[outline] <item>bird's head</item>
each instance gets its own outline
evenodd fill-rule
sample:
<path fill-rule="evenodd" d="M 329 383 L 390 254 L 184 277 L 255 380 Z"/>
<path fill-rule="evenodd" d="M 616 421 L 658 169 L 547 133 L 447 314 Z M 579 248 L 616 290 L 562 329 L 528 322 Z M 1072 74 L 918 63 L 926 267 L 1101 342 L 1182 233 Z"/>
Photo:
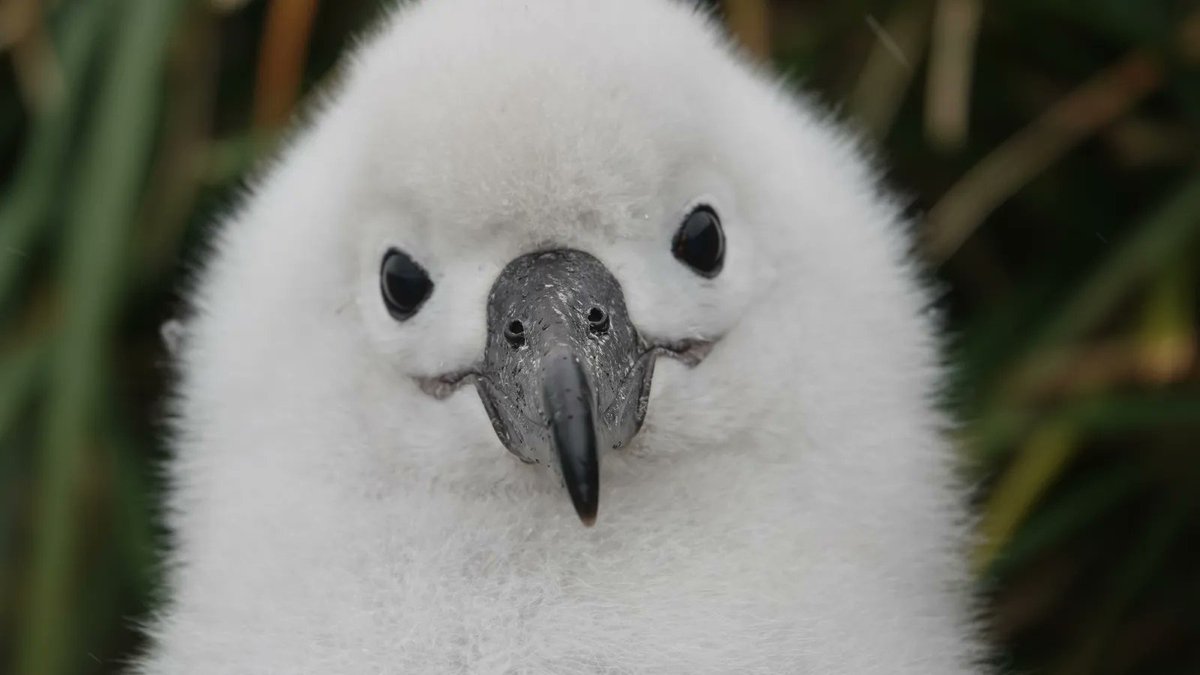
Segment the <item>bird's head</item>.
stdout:
<path fill-rule="evenodd" d="M 494 482 L 498 460 L 551 485 L 561 479 L 580 518 L 591 524 L 605 490 L 601 467 L 613 461 L 629 474 L 717 455 L 735 455 L 760 434 L 787 433 L 791 415 L 805 364 L 819 360 L 829 345 L 816 326 L 824 313 L 839 311 L 838 287 L 854 296 L 857 271 L 886 255 L 865 224 L 879 219 L 869 179 L 847 145 L 735 54 L 717 28 L 683 4 L 629 2 L 630 12 L 593 2 L 489 3 L 447 0 L 408 7 L 356 56 L 339 91 L 289 152 L 255 209 L 273 203 L 291 219 L 260 239 L 289 241 L 269 263 L 282 297 L 318 299 L 303 311 L 336 318 L 338 339 L 319 338 L 318 323 L 290 328 L 312 345 L 307 360 L 329 360 L 330 379 L 347 382 L 337 408 L 353 416 L 369 444 L 398 472 L 434 469 L 443 482 Z"/>

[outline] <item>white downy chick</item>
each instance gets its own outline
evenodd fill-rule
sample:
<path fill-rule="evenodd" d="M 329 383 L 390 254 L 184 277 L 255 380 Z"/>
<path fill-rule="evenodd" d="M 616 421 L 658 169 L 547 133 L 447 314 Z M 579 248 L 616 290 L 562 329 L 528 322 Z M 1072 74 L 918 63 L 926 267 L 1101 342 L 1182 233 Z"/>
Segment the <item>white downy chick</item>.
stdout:
<path fill-rule="evenodd" d="M 153 646 L 136 668 L 144 673 L 698 673 L 941 674 L 982 672 L 966 567 L 964 511 L 942 417 L 934 403 L 941 377 L 936 336 L 909 254 L 906 226 L 849 138 L 736 52 L 714 24 L 694 8 L 665 0 L 436 0 L 403 7 L 353 54 L 342 82 L 221 229 L 192 297 L 193 311 L 181 349 L 172 477 L 169 603 L 149 627 Z"/>

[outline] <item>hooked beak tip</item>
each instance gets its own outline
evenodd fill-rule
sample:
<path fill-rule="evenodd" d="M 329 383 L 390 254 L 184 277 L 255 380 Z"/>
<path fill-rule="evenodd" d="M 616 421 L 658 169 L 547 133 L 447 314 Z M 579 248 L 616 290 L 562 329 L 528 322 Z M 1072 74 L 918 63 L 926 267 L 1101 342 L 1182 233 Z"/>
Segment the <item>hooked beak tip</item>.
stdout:
<path fill-rule="evenodd" d="M 570 484 L 568 490 L 573 505 L 580 520 L 585 527 L 591 527 L 596 523 L 598 508 L 598 495 L 597 491 L 598 485 L 594 485 L 589 487 L 577 486 L 572 490 Z"/>
<path fill-rule="evenodd" d="M 594 407 L 591 386 L 579 360 L 570 349 L 558 349 L 549 354 L 543 364 L 543 399 L 548 418 L 551 441 L 559 460 L 561 473 L 576 512 L 586 527 L 595 522 L 599 498 L 599 464 L 597 432 L 594 422 Z"/>

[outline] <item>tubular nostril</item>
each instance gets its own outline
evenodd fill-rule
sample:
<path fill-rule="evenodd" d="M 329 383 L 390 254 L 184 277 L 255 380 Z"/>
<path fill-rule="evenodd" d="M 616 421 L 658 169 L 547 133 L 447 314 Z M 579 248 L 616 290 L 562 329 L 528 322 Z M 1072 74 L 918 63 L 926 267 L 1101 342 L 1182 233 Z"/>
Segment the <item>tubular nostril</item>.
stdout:
<path fill-rule="evenodd" d="M 589 329 L 594 333 L 604 333 L 608 331 L 610 323 L 608 315 L 602 308 L 596 307 L 592 307 L 587 314 L 587 320 L 589 324 Z"/>
<path fill-rule="evenodd" d="M 513 320 L 505 326 L 504 335 L 507 341 L 514 347 L 522 346 L 525 342 L 524 326 L 520 320 Z"/>

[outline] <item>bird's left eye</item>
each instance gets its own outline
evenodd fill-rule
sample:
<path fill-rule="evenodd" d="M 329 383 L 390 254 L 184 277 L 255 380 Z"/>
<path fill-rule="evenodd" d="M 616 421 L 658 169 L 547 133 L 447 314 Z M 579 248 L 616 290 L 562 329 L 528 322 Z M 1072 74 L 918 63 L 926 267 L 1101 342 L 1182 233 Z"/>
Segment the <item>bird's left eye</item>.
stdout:
<path fill-rule="evenodd" d="M 672 243 L 672 250 L 675 257 L 700 275 L 707 277 L 715 277 L 722 269 L 725 251 L 725 240 L 720 219 L 712 207 L 703 204 L 696 207 L 685 217 L 676 234 Z"/>
<path fill-rule="evenodd" d="M 391 249 L 384 256 L 381 267 L 380 281 L 382 296 L 390 314 L 397 320 L 404 320 L 413 316 L 430 294 L 433 288 L 433 284 L 427 272 L 407 254 L 397 249 Z"/>

